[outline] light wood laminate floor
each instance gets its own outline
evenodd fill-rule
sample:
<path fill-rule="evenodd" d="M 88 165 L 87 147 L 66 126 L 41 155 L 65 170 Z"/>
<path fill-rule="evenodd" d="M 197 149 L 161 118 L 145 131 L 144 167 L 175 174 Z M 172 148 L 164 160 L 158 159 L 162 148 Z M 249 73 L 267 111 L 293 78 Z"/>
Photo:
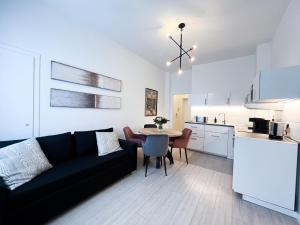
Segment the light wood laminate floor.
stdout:
<path fill-rule="evenodd" d="M 127 176 L 113 185 L 86 200 L 86 201 L 48 223 L 54 225 L 66 224 L 75 225 L 150 225 L 248 225 L 297 225 L 296 220 L 292 218 L 276 212 L 242 200 L 240 195 L 233 192 L 231 188 L 232 182 L 232 161 L 224 158 L 209 155 L 196 152 L 188 151 L 188 156 L 191 164 L 186 165 L 184 154 L 179 158 L 178 150 L 174 148 L 173 152 L 176 164 L 167 166 L 169 176 L 165 176 L 163 169 L 155 169 L 155 159 L 152 160 L 149 166 L 148 175 L 146 179 L 144 176 L 144 169 L 142 166 L 142 153 L 139 149 L 138 170 Z"/>

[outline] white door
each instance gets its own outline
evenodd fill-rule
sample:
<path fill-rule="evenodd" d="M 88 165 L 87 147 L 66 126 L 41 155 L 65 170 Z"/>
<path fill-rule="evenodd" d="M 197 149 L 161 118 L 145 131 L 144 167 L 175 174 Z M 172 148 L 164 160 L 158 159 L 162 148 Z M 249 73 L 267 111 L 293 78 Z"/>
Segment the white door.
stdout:
<path fill-rule="evenodd" d="M 227 158 L 227 148 L 228 136 L 227 132 L 226 134 L 211 132 L 205 132 L 205 138 L 204 151 L 209 153 L 222 156 L 226 156 Z"/>
<path fill-rule="evenodd" d="M 34 113 L 34 57 L 11 50 L 0 47 L 0 100 L 0 141 L 7 140 L 20 139 L 32 137 L 34 134 L 33 119 Z"/>

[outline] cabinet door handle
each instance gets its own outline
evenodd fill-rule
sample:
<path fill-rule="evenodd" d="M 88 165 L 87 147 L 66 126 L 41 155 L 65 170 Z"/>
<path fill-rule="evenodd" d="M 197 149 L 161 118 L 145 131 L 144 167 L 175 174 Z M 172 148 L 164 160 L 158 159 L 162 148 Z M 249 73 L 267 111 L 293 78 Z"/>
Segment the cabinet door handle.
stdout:
<path fill-rule="evenodd" d="M 210 136 L 219 138 L 221 136 L 216 135 L 212 135 Z"/>
<path fill-rule="evenodd" d="M 191 138 L 191 140 L 197 140 L 197 138 Z"/>
<path fill-rule="evenodd" d="M 191 128 L 198 128 L 195 126 L 191 126 Z"/>

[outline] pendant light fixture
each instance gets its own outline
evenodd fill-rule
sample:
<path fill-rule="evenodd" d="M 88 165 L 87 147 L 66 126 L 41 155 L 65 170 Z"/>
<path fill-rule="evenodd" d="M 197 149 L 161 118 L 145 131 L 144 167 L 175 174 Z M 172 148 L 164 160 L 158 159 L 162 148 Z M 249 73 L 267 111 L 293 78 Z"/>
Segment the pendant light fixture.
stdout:
<path fill-rule="evenodd" d="M 190 62 L 194 62 L 195 61 L 195 57 L 191 56 L 189 53 L 193 50 L 197 48 L 197 46 L 195 45 L 186 51 L 183 47 L 183 40 L 182 35 L 183 37 L 182 31 L 183 33 L 183 28 L 185 27 L 185 23 L 181 23 L 178 25 L 178 29 L 179 27 L 181 33 L 180 34 L 180 40 L 179 44 L 171 35 L 167 36 L 179 47 L 179 56 L 178 56 L 175 58 L 166 62 L 166 65 L 169 66 L 175 61 L 179 59 L 179 67 L 178 74 L 182 74 L 182 57 L 186 55 L 189 58 Z"/>

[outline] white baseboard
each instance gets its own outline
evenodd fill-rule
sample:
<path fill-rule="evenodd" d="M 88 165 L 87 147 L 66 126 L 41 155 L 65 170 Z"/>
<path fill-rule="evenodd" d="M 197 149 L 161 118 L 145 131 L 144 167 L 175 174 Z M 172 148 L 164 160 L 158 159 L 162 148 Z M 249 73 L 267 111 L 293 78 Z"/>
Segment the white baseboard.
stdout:
<path fill-rule="evenodd" d="M 244 195 L 241 197 L 245 200 L 253 203 L 270 209 L 281 213 L 292 217 L 297 219 L 297 220 L 300 225 L 300 218 L 298 213 L 294 211 L 278 206 L 264 201 L 259 200 L 255 198 L 245 195 Z"/>

